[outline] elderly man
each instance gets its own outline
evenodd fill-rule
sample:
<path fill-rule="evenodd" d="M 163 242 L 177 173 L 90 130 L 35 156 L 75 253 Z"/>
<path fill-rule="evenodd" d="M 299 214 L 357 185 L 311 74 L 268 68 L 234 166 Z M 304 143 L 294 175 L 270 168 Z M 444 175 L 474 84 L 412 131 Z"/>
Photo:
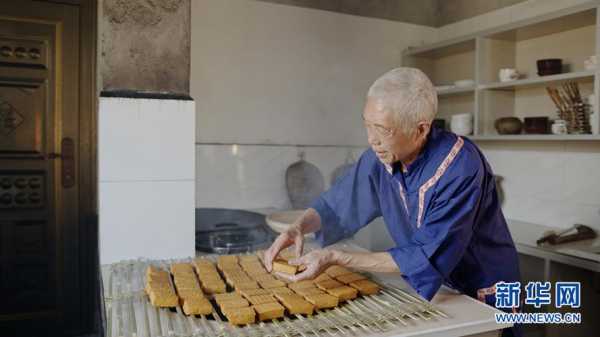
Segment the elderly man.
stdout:
<path fill-rule="evenodd" d="M 294 280 L 312 278 L 330 264 L 338 264 L 359 270 L 379 272 L 400 272 L 403 278 L 423 297 L 430 300 L 443 284 L 494 306 L 494 285 L 499 281 L 512 282 L 520 280 L 517 254 L 498 200 L 492 171 L 480 150 L 469 140 L 430 126 L 437 112 L 437 95 L 434 87 L 425 74 L 415 68 L 399 68 L 390 71 L 375 81 L 368 92 L 363 118 L 370 146 L 362 155 L 354 167 L 329 190 L 322 194 L 288 231 L 280 235 L 265 253 L 266 269 L 272 269 L 272 262 L 282 249 L 294 245 L 299 258 L 289 262 L 306 265 L 307 269 L 294 277 Z M 321 245 L 326 246 L 351 236 L 378 216 L 383 217 L 396 246 L 386 252 L 358 253 L 327 249 L 314 250 L 302 256 L 303 234 L 314 232 Z M 509 330 L 504 333 L 510 336 L 514 331 Z"/>

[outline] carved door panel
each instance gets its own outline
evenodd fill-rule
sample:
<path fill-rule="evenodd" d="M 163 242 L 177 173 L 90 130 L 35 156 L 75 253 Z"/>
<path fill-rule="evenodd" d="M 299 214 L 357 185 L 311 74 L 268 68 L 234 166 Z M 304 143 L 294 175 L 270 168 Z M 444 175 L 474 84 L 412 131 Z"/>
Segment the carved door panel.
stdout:
<path fill-rule="evenodd" d="M 0 322 L 22 322 L 26 320 L 43 318 L 59 323 L 71 308 L 77 308 L 79 303 L 77 275 L 78 245 L 77 241 L 78 221 L 77 147 L 79 132 L 79 15 L 77 6 L 30 1 L 1 1 L 0 6 L 0 295 Z"/>

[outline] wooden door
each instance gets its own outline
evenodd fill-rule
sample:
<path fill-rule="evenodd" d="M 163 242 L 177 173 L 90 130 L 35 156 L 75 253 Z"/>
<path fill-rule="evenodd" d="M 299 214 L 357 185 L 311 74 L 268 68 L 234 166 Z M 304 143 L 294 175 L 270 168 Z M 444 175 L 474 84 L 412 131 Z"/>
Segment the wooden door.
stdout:
<path fill-rule="evenodd" d="M 43 329 L 71 330 L 69 321 L 79 321 L 82 307 L 82 282 L 87 278 L 81 275 L 82 241 L 82 213 L 81 194 L 96 190 L 82 188 L 82 181 L 89 181 L 89 177 L 81 177 L 82 158 L 89 159 L 89 153 L 81 153 L 81 141 L 88 142 L 86 122 L 82 123 L 80 48 L 80 6 L 72 4 L 32 1 L 4 1 L 0 2 L 0 295 L 0 329 L 10 327 L 24 331 L 47 324 Z"/>

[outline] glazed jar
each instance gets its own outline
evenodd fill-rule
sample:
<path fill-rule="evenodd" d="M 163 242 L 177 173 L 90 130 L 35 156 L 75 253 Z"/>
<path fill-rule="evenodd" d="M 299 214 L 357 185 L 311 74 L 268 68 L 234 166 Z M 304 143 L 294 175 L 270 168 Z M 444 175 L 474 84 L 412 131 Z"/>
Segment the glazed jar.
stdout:
<path fill-rule="evenodd" d="M 564 120 L 558 119 L 553 122 L 551 129 L 553 134 L 558 135 L 562 135 L 567 134 L 567 128 L 566 121 Z"/>

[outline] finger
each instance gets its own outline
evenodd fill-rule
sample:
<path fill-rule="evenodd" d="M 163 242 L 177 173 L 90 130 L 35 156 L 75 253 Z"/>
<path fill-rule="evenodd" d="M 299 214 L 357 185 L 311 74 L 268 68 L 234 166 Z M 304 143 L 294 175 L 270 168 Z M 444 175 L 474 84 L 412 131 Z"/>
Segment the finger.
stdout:
<path fill-rule="evenodd" d="M 296 256 L 297 258 L 301 257 L 303 252 L 303 248 L 304 238 L 302 233 L 299 233 L 295 238 L 295 250 Z"/>
<path fill-rule="evenodd" d="M 278 277 L 286 280 L 290 282 L 295 282 L 294 279 L 294 275 L 291 275 L 286 273 L 278 272 L 274 272 L 274 274 Z"/>
<path fill-rule="evenodd" d="M 286 234 L 283 234 L 276 238 L 276 239 L 273 243 L 265 253 L 264 260 L 265 267 L 270 273 L 272 269 L 272 263 L 274 259 L 284 247 L 283 248 L 286 238 L 283 236 Z"/>
<path fill-rule="evenodd" d="M 306 265 L 310 263 L 311 263 L 312 260 L 314 260 L 312 252 L 305 255 L 292 259 L 291 258 L 288 262 L 288 264 L 293 265 Z"/>
<path fill-rule="evenodd" d="M 294 282 L 296 282 L 308 279 L 312 279 L 317 276 L 318 273 L 320 268 L 319 268 L 318 264 L 312 264 L 308 266 L 306 270 L 294 276 Z"/>

